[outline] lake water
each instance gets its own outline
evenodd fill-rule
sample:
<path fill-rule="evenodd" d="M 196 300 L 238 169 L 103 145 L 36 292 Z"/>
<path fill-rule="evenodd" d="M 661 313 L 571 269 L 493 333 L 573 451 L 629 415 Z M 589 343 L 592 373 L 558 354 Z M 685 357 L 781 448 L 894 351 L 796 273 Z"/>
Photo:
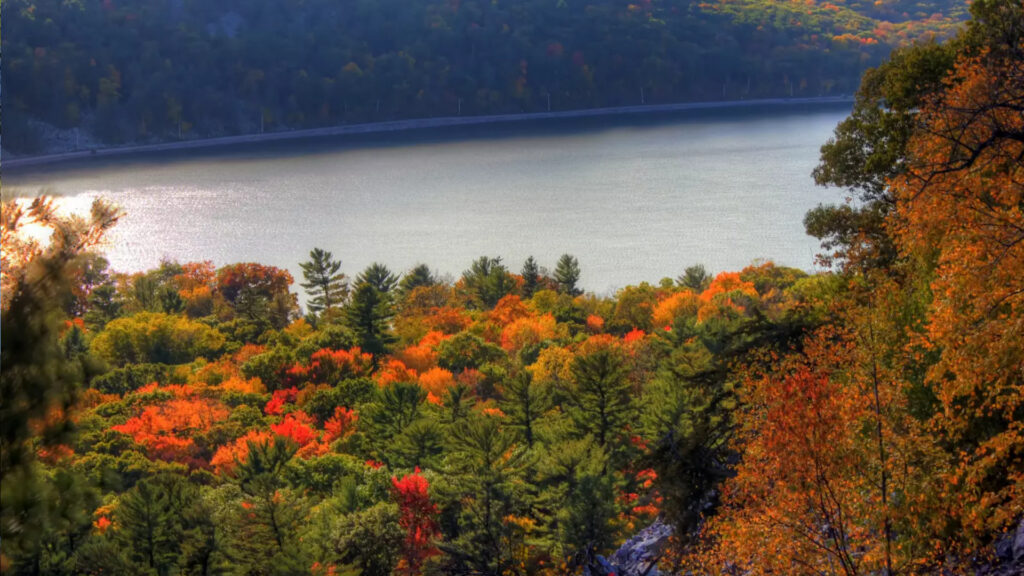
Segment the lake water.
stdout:
<path fill-rule="evenodd" d="M 333 251 L 350 277 L 375 260 L 401 272 L 421 262 L 456 277 L 480 255 L 501 256 L 515 272 L 529 254 L 550 269 L 565 251 L 579 257 L 584 288 L 603 294 L 622 286 L 679 275 L 688 264 L 703 263 L 710 271 L 736 270 L 760 258 L 811 271 L 818 241 L 803 234 L 802 215 L 819 203 L 840 200 L 843 192 L 816 187 L 810 176 L 821 146 L 850 107 L 826 105 L 620 117 L 423 131 L 259 146 L 63 166 L 4 174 L 4 185 L 32 192 L 44 188 L 65 196 L 69 205 L 85 207 L 96 196 L 107 197 L 127 211 L 105 248 L 113 269 L 132 272 L 156 266 L 161 259 L 213 261 L 217 265 L 248 260 L 287 268 L 300 279 L 298 264 L 314 246 Z"/>

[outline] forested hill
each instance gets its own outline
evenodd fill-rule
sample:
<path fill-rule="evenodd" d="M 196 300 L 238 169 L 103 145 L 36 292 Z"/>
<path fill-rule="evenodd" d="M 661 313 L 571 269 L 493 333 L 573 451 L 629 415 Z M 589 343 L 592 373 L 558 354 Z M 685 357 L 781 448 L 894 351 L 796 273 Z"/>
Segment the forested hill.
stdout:
<path fill-rule="evenodd" d="M 340 0 L 4 0 L 3 93 L 5 151 L 42 152 L 53 133 L 45 124 L 64 130 L 76 127 L 108 144 L 246 133 L 275 130 L 416 117 L 502 113 L 701 100 L 852 94 L 864 69 L 876 65 L 895 46 L 937 33 L 946 36 L 965 15 L 966 2 L 955 0 L 833 0 L 711 0 L 707 3 L 661 0 Z"/>

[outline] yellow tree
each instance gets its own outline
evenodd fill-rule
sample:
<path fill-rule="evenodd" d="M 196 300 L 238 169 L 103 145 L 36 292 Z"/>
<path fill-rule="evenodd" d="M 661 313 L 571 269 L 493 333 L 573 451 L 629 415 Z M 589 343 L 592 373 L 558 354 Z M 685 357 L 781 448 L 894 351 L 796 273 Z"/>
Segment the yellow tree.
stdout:
<path fill-rule="evenodd" d="M 1021 510 L 1024 492 L 1024 42 L 991 46 L 958 61 L 946 90 L 921 111 L 921 128 L 910 144 L 912 157 L 907 175 L 894 182 L 900 218 L 894 232 L 903 254 L 934 269 L 926 343 L 941 353 L 928 375 L 928 383 L 939 404 L 933 420 L 934 430 L 951 450 L 955 466 L 947 476 L 947 528 L 965 536 L 962 542 L 970 547 L 980 544 L 989 533 L 1007 526 Z"/>

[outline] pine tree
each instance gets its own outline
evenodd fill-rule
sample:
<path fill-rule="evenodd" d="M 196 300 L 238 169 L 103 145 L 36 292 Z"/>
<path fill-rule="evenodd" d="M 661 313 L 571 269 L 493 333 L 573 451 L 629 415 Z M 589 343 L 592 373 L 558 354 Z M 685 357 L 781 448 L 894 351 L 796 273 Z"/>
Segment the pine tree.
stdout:
<path fill-rule="evenodd" d="M 375 262 L 366 268 L 356 279 L 356 285 L 367 283 L 379 292 L 385 294 L 389 294 L 398 285 L 398 277 L 389 270 L 385 265 Z"/>
<path fill-rule="evenodd" d="M 609 347 L 576 357 L 570 367 L 574 385 L 572 393 L 567 399 L 567 411 L 577 429 L 583 434 L 592 434 L 599 445 L 606 448 L 629 421 L 633 410 L 631 386 L 626 377 L 627 369 L 624 354 L 621 350 Z"/>
<path fill-rule="evenodd" d="M 706 270 L 704 266 L 698 264 L 686 268 L 683 274 L 678 277 L 676 281 L 679 286 L 688 288 L 697 293 L 703 292 L 711 283 L 712 277 Z"/>
<path fill-rule="evenodd" d="M 549 390 L 534 382 L 530 372 L 522 370 L 519 374 L 512 378 L 505 384 L 501 406 L 511 427 L 520 431 L 528 446 L 532 447 L 535 439 L 535 423 L 552 405 Z"/>
<path fill-rule="evenodd" d="M 514 281 L 499 257 L 491 258 L 484 255 L 473 262 L 469 270 L 463 272 L 462 280 L 472 304 L 479 309 L 492 309 L 502 297 L 512 292 L 514 288 Z"/>
<path fill-rule="evenodd" d="M 448 543 L 446 551 L 459 560 L 468 563 L 471 570 L 480 574 L 502 574 L 511 569 L 514 561 L 508 546 L 503 545 L 509 540 L 510 525 L 504 520 L 510 515 L 522 513 L 522 477 L 530 462 L 526 451 L 516 446 L 511 435 L 503 434 L 495 417 L 476 416 L 460 422 L 452 427 L 449 439 L 450 454 L 446 460 L 446 473 L 452 480 L 451 489 L 455 491 L 454 500 L 461 502 L 459 519 L 458 536 Z"/>
<path fill-rule="evenodd" d="M 176 477 L 143 479 L 122 496 L 117 509 L 116 522 L 120 530 L 120 535 L 131 550 L 131 555 L 135 561 L 148 567 L 161 575 L 168 575 L 177 561 L 183 531 L 180 511 L 187 498 L 183 481 Z"/>
<path fill-rule="evenodd" d="M 399 291 L 405 296 L 416 288 L 427 286 L 433 286 L 439 282 L 426 264 L 419 264 L 403 276 L 399 284 Z"/>
<path fill-rule="evenodd" d="M 580 275 L 580 269 L 578 260 L 569 254 L 563 254 L 560 258 L 556 266 L 554 273 L 554 278 L 558 285 L 559 292 L 567 294 L 571 296 L 578 296 L 584 292 L 577 287 Z"/>
<path fill-rule="evenodd" d="M 531 298 L 535 291 L 539 289 L 541 280 L 539 272 L 539 267 L 531 254 L 526 260 L 521 271 L 521 275 L 523 279 L 522 294 L 524 299 Z"/>
<path fill-rule="evenodd" d="M 315 247 L 310 253 L 311 260 L 300 264 L 305 281 L 301 285 L 310 297 L 307 303 L 308 310 L 314 314 L 327 313 L 343 304 L 348 292 L 348 283 L 345 274 L 339 271 L 342 264 L 340 260 L 333 260 L 332 253 Z"/>
<path fill-rule="evenodd" d="M 372 354 L 376 357 L 387 352 L 390 346 L 396 341 L 391 329 L 391 320 L 394 315 L 392 300 L 389 294 L 380 290 L 372 284 L 366 281 L 358 283 L 350 301 L 345 309 L 345 318 L 349 328 L 353 331 L 362 350 Z"/>

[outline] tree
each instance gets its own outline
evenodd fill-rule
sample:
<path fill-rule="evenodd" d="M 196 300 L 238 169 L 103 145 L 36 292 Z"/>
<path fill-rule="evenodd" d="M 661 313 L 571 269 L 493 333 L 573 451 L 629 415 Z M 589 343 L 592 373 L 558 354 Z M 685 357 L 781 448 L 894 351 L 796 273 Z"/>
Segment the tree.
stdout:
<path fill-rule="evenodd" d="M 374 262 L 358 275 L 355 281 L 357 285 L 364 284 L 368 284 L 380 293 L 389 294 L 398 284 L 398 277 L 389 270 L 385 265 Z"/>
<path fill-rule="evenodd" d="M 678 277 L 676 281 L 680 287 L 688 288 L 694 292 L 699 294 L 708 288 L 712 279 L 712 275 L 707 272 L 704 266 L 698 264 L 686 268 L 683 274 Z"/>
<path fill-rule="evenodd" d="M 392 299 L 386 291 L 381 291 L 373 284 L 363 280 L 357 284 L 351 299 L 345 309 L 345 317 L 348 327 L 353 331 L 362 350 L 374 355 L 375 361 L 378 356 L 387 352 L 396 339 L 392 333 L 391 320 L 394 315 Z"/>
<path fill-rule="evenodd" d="M 179 477 L 165 477 L 143 480 L 121 497 L 117 509 L 116 520 L 121 530 L 120 534 L 135 561 L 147 566 L 161 576 L 169 574 L 177 562 L 184 528 L 181 513 L 194 497 L 194 489 L 189 489 Z"/>
<path fill-rule="evenodd" d="M 477 416 L 459 422 L 452 427 L 449 439 L 449 456 L 446 462 L 446 478 L 450 479 L 447 489 L 453 501 L 458 503 L 458 528 L 442 548 L 455 570 L 471 569 L 483 574 L 501 574 L 511 567 L 513 559 L 507 546 L 511 529 L 505 518 L 520 511 L 522 497 L 520 480 L 530 462 L 525 451 L 518 447 L 509 435 L 503 434 L 495 417 Z"/>
<path fill-rule="evenodd" d="M 399 290 L 403 295 L 407 295 L 417 288 L 422 287 L 429 287 L 438 283 L 438 279 L 434 275 L 426 264 L 419 264 L 403 276 L 399 284 Z"/>
<path fill-rule="evenodd" d="M 619 348 L 609 345 L 575 357 L 570 366 L 573 383 L 567 402 L 566 410 L 580 435 L 592 434 L 599 445 L 608 449 L 632 417 L 633 407 L 631 386 L 626 377 L 627 371 L 625 355 Z"/>
<path fill-rule="evenodd" d="M 539 290 L 541 280 L 538 266 L 532 255 L 526 259 L 522 268 L 521 275 L 523 279 L 523 284 L 521 290 L 523 298 L 528 299 L 532 297 L 535 291 Z"/>
<path fill-rule="evenodd" d="M 535 440 L 535 427 L 537 420 L 547 412 L 552 406 L 552 401 L 549 389 L 535 382 L 530 371 L 523 370 L 516 375 L 506 381 L 502 390 L 502 400 L 500 405 L 508 420 L 511 428 L 519 430 L 526 442 L 528 447 L 532 447 Z"/>
<path fill-rule="evenodd" d="M 424 560 L 440 554 L 435 544 L 434 540 L 440 536 L 440 530 L 437 522 L 438 508 L 430 501 L 428 481 L 419 473 L 418 467 L 415 472 L 401 478 L 391 477 L 393 497 L 399 506 L 399 525 L 407 532 L 402 547 L 402 555 L 396 568 L 397 574 L 413 576 L 420 575 Z"/>
<path fill-rule="evenodd" d="M 39 510 L 37 496 L 15 490 L 18 486 L 29 487 L 37 486 L 39 469 L 34 465 L 37 450 L 51 447 L 67 439 L 70 426 L 67 418 L 76 398 L 82 375 L 78 361 L 67 359 L 59 342 L 63 319 L 59 305 L 71 290 L 71 264 L 77 256 L 97 244 L 120 217 L 119 211 L 99 200 L 93 203 L 89 218 L 57 216 L 52 200 L 39 196 L 24 210 L 20 204 L 5 199 L 0 210 L 0 321 L 3 336 L 0 354 L 0 486 L 4 503 L 0 512 L 0 534 L 5 552 L 19 550 L 46 524 L 46 515 Z M 37 224 L 53 232 L 49 245 L 44 247 L 22 235 L 24 225 Z"/>
<path fill-rule="evenodd" d="M 500 299 L 513 291 L 515 282 L 502 263 L 500 257 L 491 258 L 483 256 L 472 263 L 470 269 L 463 272 L 462 283 L 470 301 L 473 306 L 480 309 L 492 309 Z"/>
<path fill-rule="evenodd" d="M 333 260 L 332 253 L 315 247 L 310 253 L 310 260 L 300 264 L 305 281 L 301 285 L 310 297 L 306 304 L 312 314 L 321 314 L 329 316 L 334 309 L 341 307 L 344 303 L 348 293 L 348 283 L 345 274 L 340 272 L 341 260 Z"/>
<path fill-rule="evenodd" d="M 1024 184 L 1024 33 L 1019 24 L 1024 18 L 1024 8 L 1013 2 L 980 2 L 971 7 L 977 18 L 968 31 L 968 40 L 982 45 L 960 57 L 943 93 L 922 107 L 920 128 L 911 139 L 907 176 L 896 180 L 893 191 L 898 201 L 897 246 L 928 275 L 933 300 L 929 306 L 925 338 L 940 357 L 927 373 L 926 387 L 934 392 L 939 408 L 931 419 L 935 431 L 950 448 L 957 467 L 944 478 L 950 484 L 948 521 L 969 549 L 977 549 L 993 533 L 1018 520 L 1010 511 L 1021 506 L 1020 480 L 1024 471 L 1019 455 L 1024 449 L 1020 423 L 1024 418 L 1024 336 L 1024 218 L 1020 209 Z"/>
<path fill-rule="evenodd" d="M 915 45 L 894 51 L 887 63 L 866 72 L 857 92 L 853 112 L 835 128 L 835 135 L 821 148 L 821 160 L 813 174 L 817 185 L 845 187 L 857 196 L 859 204 L 819 206 L 807 213 L 804 222 L 808 234 L 820 239 L 827 253 L 821 256 L 826 263 L 836 262 L 870 268 L 890 265 L 897 255 L 883 222 L 894 206 L 894 199 L 887 188 L 887 183 L 904 172 L 907 144 L 916 121 L 917 112 L 927 99 L 942 88 L 942 81 L 952 66 L 955 55 L 952 45 L 933 43 Z"/>
<path fill-rule="evenodd" d="M 574 257 L 568 254 L 563 254 L 559 259 L 554 272 L 554 278 L 557 283 L 559 292 L 576 297 L 584 292 L 577 287 L 580 275 L 580 269 L 578 260 Z"/>

